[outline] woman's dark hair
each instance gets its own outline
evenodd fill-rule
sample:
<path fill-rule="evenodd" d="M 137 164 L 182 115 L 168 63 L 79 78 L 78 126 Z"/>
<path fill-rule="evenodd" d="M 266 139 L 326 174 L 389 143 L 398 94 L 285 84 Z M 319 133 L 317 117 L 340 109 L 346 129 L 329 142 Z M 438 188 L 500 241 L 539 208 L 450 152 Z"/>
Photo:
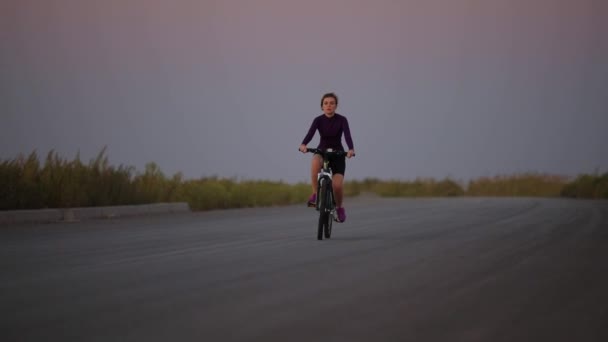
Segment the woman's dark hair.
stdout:
<path fill-rule="evenodd" d="M 328 93 L 324 94 L 321 100 L 321 107 L 323 106 L 323 102 L 325 98 L 333 98 L 335 100 L 336 104 L 337 107 L 338 103 L 338 96 L 333 93 Z"/>

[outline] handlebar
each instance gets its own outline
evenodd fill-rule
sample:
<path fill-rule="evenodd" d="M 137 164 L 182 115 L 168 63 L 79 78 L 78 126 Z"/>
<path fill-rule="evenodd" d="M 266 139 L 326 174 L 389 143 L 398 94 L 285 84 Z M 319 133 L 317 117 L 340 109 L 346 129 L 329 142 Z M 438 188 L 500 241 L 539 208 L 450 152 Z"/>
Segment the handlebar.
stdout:
<path fill-rule="evenodd" d="M 343 151 L 336 150 L 334 151 L 328 151 L 315 148 L 308 148 L 307 147 L 306 152 L 310 153 L 319 154 L 326 157 L 331 157 L 335 156 L 338 157 L 342 157 L 347 155 L 347 152 Z M 354 158 L 355 154 L 353 154 Z"/>

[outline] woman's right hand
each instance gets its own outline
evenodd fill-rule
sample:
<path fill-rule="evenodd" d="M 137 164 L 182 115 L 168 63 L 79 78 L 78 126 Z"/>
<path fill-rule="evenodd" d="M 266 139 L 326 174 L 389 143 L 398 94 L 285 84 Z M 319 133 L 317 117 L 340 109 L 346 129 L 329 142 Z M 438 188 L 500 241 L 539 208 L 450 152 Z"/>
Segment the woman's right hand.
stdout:
<path fill-rule="evenodd" d="M 302 144 L 301 144 L 299 148 L 299 151 L 303 152 L 301 153 L 305 153 L 307 152 L 307 148 L 306 145 Z"/>

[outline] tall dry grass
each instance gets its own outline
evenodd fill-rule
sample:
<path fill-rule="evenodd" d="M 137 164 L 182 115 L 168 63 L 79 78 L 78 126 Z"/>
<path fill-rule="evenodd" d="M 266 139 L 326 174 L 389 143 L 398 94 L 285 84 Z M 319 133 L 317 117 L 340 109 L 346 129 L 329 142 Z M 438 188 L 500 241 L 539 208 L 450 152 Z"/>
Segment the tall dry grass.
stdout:
<path fill-rule="evenodd" d="M 271 181 L 237 181 L 232 179 L 204 178 L 193 180 L 184 180 L 182 173 L 177 173 L 170 177 L 166 176 L 157 164 L 148 162 L 143 172 L 137 172 L 134 167 L 121 165 L 117 167 L 110 165 L 104 147 L 95 158 L 85 165 L 78 155 L 72 160 L 62 158 L 54 151 L 50 151 L 42 166 L 35 150 L 27 157 L 22 155 L 14 159 L 0 162 L 0 210 L 31 209 L 141 204 L 165 202 L 188 202 L 193 210 L 267 206 L 291 204 L 305 201 L 309 193 L 309 186 L 304 184 L 293 185 Z"/>
<path fill-rule="evenodd" d="M 78 155 L 72 160 L 60 157 L 56 151 L 50 151 L 42 163 L 35 151 L 26 156 L 21 155 L 11 160 L 0 161 L 0 210 L 101 206 L 187 201 L 193 210 L 201 210 L 269 206 L 304 203 L 310 192 L 310 185 L 303 183 L 293 184 L 264 180 L 248 180 L 240 181 L 215 177 L 185 180 L 181 172 L 170 176 L 165 175 L 157 164 L 149 162 L 141 173 L 130 166 L 111 166 L 104 147 L 96 157 L 84 164 Z M 516 196 L 594 198 L 608 198 L 608 173 L 595 174 L 584 174 L 572 180 L 562 176 L 534 173 L 483 177 L 472 180 L 465 186 L 449 178 L 438 180 L 420 178 L 412 181 L 368 179 L 359 180 L 346 180 L 344 190 L 346 196 L 356 196 L 366 191 L 387 197 L 443 197 L 466 196 Z"/>

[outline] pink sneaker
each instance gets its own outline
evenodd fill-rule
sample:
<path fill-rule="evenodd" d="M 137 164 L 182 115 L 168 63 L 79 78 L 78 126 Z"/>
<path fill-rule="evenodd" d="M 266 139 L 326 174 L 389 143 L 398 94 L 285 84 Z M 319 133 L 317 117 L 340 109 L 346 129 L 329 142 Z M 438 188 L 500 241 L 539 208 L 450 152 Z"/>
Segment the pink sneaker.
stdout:
<path fill-rule="evenodd" d="M 338 208 L 337 207 L 338 221 L 339 222 L 344 222 L 346 219 L 345 209 L 342 207 Z"/>
<path fill-rule="evenodd" d="M 315 207 L 316 205 L 316 193 L 313 193 L 309 198 L 307 204 L 308 207 Z"/>

